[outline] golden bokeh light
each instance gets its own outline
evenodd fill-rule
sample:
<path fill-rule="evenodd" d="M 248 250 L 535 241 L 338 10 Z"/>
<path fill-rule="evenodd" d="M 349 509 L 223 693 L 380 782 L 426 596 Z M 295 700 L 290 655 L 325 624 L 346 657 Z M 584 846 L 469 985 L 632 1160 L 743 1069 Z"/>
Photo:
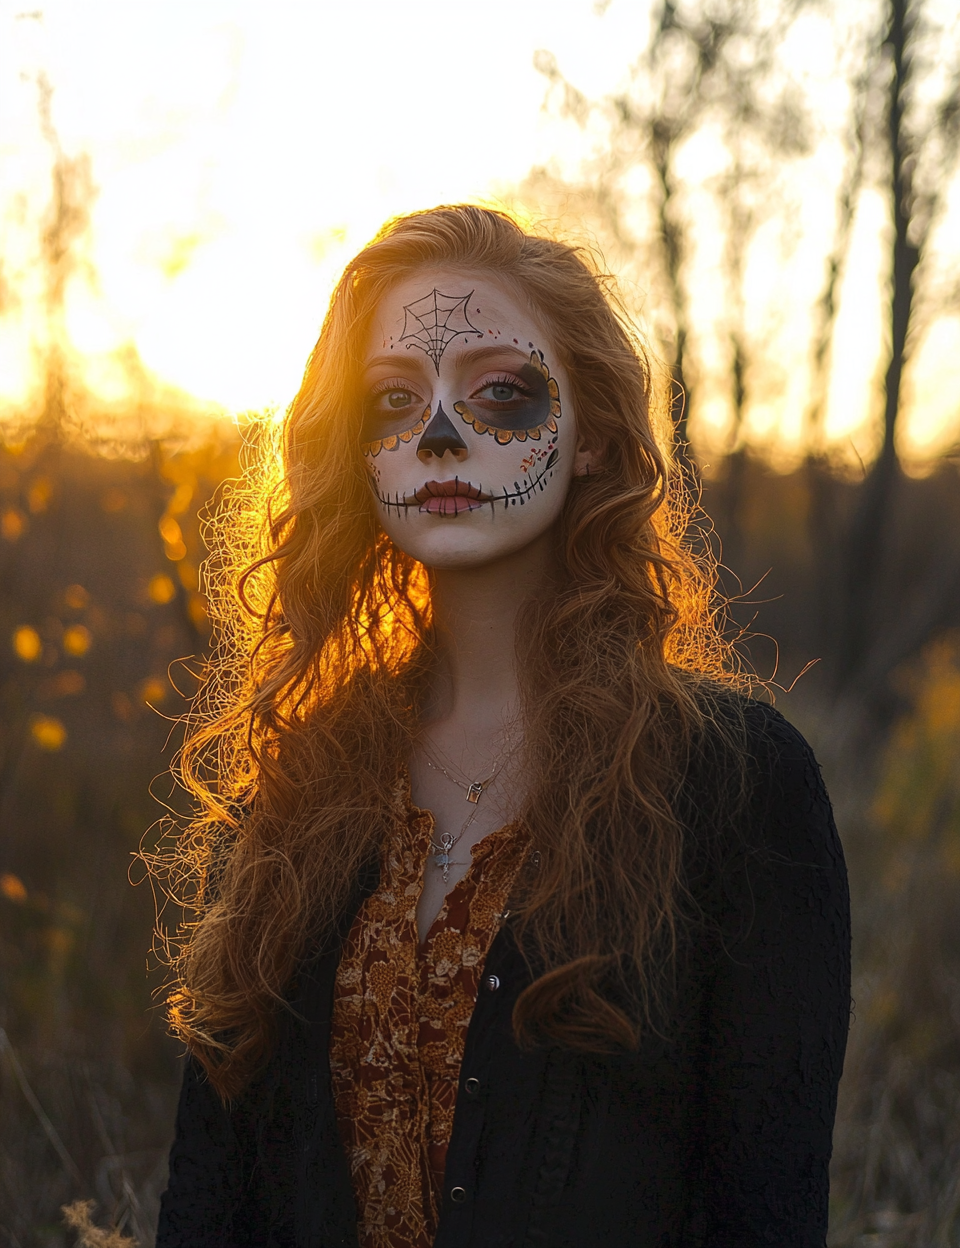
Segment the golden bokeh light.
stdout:
<path fill-rule="evenodd" d="M 167 682 L 158 677 L 152 677 L 142 682 L 139 691 L 140 699 L 145 705 L 154 706 L 164 701 L 169 691 L 169 686 Z"/>
<path fill-rule="evenodd" d="M 86 679 L 82 673 L 72 669 L 67 669 L 60 672 L 51 680 L 43 691 L 48 696 L 56 698 L 78 696 L 86 691 Z"/>
<path fill-rule="evenodd" d="M 36 662 L 41 657 L 43 646 L 42 641 L 37 631 L 32 626 L 24 625 L 17 628 L 13 635 L 12 641 L 14 652 L 23 662 L 30 663 Z"/>
<path fill-rule="evenodd" d="M 15 542 L 21 537 L 26 526 L 26 519 L 22 512 L 16 507 L 7 507 L 0 516 L 0 534 L 7 542 Z"/>
<path fill-rule="evenodd" d="M 158 528 L 163 541 L 167 558 L 176 563 L 186 557 L 186 547 L 184 542 L 180 525 L 172 515 L 166 513 L 160 520 Z"/>
<path fill-rule="evenodd" d="M 82 610 L 88 605 L 90 596 L 86 589 L 81 585 L 77 584 L 71 584 L 64 593 L 64 601 L 67 606 L 74 610 Z"/>
<path fill-rule="evenodd" d="M 176 594 L 176 588 L 172 579 L 165 574 L 157 574 L 151 578 L 147 586 L 148 597 L 156 604 L 165 605 L 172 601 Z"/>
<path fill-rule="evenodd" d="M 27 496 L 28 507 L 31 513 L 38 514 L 45 512 L 49 505 L 52 494 L 52 482 L 45 476 L 39 476 L 32 481 L 29 486 Z"/>
<path fill-rule="evenodd" d="M 63 649 L 68 654 L 74 657 L 83 657 L 89 649 L 92 642 L 92 635 L 89 629 L 81 624 L 73 624 L 65 629 L 62 640 Z"/>
<path fill-rule="evenodd" d="M 65 743 L 67 738 L 67 731 L 61 720 L 52 716 L 41 714 L 36 714 L 31 718 L 30 729 L 31 737 L 42 750 L 49 752 L 59 751 Z"/>
<path fill-rule="evenodd" d="M 27 890 L 19 877 L 11 873 L 2 873 L 0 877 L 0 893 L 9 900 L 17 904 L 23 904 L 27 899 Z"/>

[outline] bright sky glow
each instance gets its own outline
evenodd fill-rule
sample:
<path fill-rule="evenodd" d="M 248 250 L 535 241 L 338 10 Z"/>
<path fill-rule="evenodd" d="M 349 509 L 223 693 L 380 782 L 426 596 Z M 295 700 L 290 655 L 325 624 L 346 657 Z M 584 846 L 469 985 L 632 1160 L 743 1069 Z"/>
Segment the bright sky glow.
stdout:
<path fill-rule="evenodd" d="M 36 262 L 38 223 L 49 199 L 51 151 L 38 122 L 38 74 L 53 86 L 52 119 L 66 154 L 89 153 L 96 193 L 88 248 L 89 270 L 69 283 L 66 322 L 71 340 L 89 361 L 88 377 L 107 397 L 120 398 L 126 382 L 111 353 L 132 342 L 147 368 L 164 382 L 233 412 L 286 404 L 294 393 L 339 267 L 392 215 L 437 203 L 505 197 L 539 163 L 573 169 L 590 140 L 542 108 L 547 84 L 532 63 L 537 48 L 553 51 L 564 73 L 589 97 L 599 97 L 621 84 L 648 36 L 648 3 L 614 0 L 603 14 L 585 0 L 355 0 L 350 3 L 231 0 L 0 1 L 0 396 L 21 401 L 32 383 L 43 307 Z M 832 439 L 849 438 L 870 414 L 880 338 L 876 261 L 884 207 L 867 204 L 852 256 L 837 344 L 844 365 L 834 378 L 827 427 Z M 808 321 L 822 271 L 808 258 L 803 298 L 778 264 L 777 239 L 769 239 L 747 276 L 755 309 L 779 306 L 784 348 L 770 376 L 759 387 L 750 423 L 756 436 L 795 438 L 799 432 Z M 925 370 L 911 390 L 920 417 L 911 419 L 910 436 L 919 454 L 930 454 L 953 427 L 960 402 L 960 321 L 942 321 L 923 346 Z M 799 34 L 790 53 L 800 68 L 816 64 L 822 33 L 814 26 Z M 723 289 L 704 278 L 695 310 L 714 321 L 723 307 Z M 723 399 L 709 396 L 711 362 L 707 351 L 703 416 L 723 424 Z M 768 312 L 754 312 L 754 330 Z"/>
<path fill-rule="evenodd" d="M 549 39 L 588 87 L 601 91 L 622 75 L 644 36 L 642 5 L 627 5 L 601 19 L 584 0 L 488 0 L 482 8 L 455 0 L 318 3 L 110 3 L 43 3 L 41 20 L 22 15 L 30 6 L 3 4 L 0 163 L 7 192 L 5 235 L 21 244 L 21 265 L 30 258 L 17 226 L 37 218 L 49 194 L 49 150 L 38 133 L 36 73 L 45 72 L 54 88 L 53 119 L 66 153 L 89 152 L 97 187 L 92 236 L 97 288 L 72 283 L 68 326 L 79 349 L 95 354 L 132 339 L 150 369 L 199 396 L 238 410 L 287 401 L 295 389 L 337 270 L 390 215 L 440 202 L 487 197 L 523 178 L 531 164 L 552 154 L 559 127 L 541 112 L 545 81 L 533 68 L 533 53 Z M 5 375 L 25 384 L 24 325 L 6 327 Z"/>

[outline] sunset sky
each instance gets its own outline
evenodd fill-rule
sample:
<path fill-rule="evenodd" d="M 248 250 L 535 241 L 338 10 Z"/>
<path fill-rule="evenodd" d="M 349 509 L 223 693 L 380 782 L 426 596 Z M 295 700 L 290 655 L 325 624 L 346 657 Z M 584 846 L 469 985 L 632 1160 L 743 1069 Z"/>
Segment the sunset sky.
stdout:
<path fill-rule="evenodd" d="M 32 384 L 37 344 L 43 337 L 41 289 L 35 263 L 39 222 L 49 197 L 51 153 L 38 122 L 38 77 L 44 74 L 53 88 L 52 119 L 65 154 L 89 153 L 96 193 L 85 269 L 69 284 L 67 325 L 72 342 L 88 361 L 90 382 L 109 395 L 122 386 L 110 354 L 129 342 L 157 377 L 230 412 L 285 405 L 293 395 L 339 266 L 391 215 L 444 201 L 498 202 L 538 163 L 574 171 L 591 140 L 545 107 L 546 81 L 534 68 L 534 53 L 547 47 L 581 92 L 598 98 L 621 84 L 648 37 L 648 7 L 637 0 L 613 0 L 603 11 L 588 0 L 411 0 L 296 3 L 218 0 L 52 3 L 0 1 L 0 235 L 4 297 L 0 306 L 0 396 L 20 403 Z M 845 364 L 832 394 L 829 435 L 870 447 L 863 425 L 870 413 L 881 338 L 877 261 L 885 220 L 883 202 L 867 195 L 861 215 L 838 342 Z M 911 443 L 921 455 L 950 439 L 960 407 L 960 321 L 949 315 L 934 327 L 912 385 Z M 791 438 L 796 432 L 801 390 L 787 381 L 755 414 L 755 436 Z M 808 307 L 796 308 L 803 329 L 779 326 L 785 342 L 782 371 L 803 373 Z M 822 38 L 812 26 L 795 50 L 800 62 Z M 706 395 L 705 414 L 722 426 L 723 402 Z M 756 281 L 757 299 L 781 298 L 765 277 Z M 704 309 L 719 296 L 702 277 Z M 776 246 L 770 242 L 770 269 L 777 268 Z"/>

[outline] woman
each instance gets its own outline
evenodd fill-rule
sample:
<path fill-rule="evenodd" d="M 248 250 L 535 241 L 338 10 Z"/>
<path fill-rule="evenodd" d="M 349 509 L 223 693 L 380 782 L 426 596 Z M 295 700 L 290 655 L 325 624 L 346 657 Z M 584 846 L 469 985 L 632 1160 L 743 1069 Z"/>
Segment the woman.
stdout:
<path fill-rule="evenodd" d="M 843 861 L 826 795 L 810 749 L 776 712 L 735 692 L 711 611 L 710 578 L 683 543 L 683 510 L 655 434 L 664 431 L 648 356 L 627 334 L 605 283 L 572 247 L 527 234 L 498 212 L 458 206 L 413 215 L 392 224 L 346 268 L 284 428 L 279 481 L 247 513 L 267 516 L 265 547 L 241 578 L 241 597 L 223 599 L 226 675 L 214 689 L 217 712 L 189 743 L 184 768 L 204 811 L 184 844 L 200 887 L 171 1002 L 173 1024 L 189 1050 L 158 1248 L 252 1245 L 387 1248 L 823 1245 L 831 1132 L 849 1014 L 848 911 Z M 232 514 L 226 531 L 236 550 L 242 519 Z M 262 489 L 276 458 L 263 455 Z"/>

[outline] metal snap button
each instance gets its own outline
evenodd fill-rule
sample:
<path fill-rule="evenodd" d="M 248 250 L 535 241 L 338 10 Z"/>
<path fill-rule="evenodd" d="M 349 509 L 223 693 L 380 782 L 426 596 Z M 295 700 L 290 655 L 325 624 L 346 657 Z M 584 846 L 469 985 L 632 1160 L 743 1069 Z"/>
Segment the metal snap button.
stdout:
<path fill-rule="evenodd" d="M 492 992 L 497 990 L 500 986 L 500 978 L 492 973 L 491 975 L 486 976 L 484 982 L 487 989 Z"/>
<path fill-rule="evenodd" d="M 455 1203 L 463 1203 L 466 1199 L 467 1194 L 465 1188 L 458 1186 L 451 1189 L 450 1196 L 451 1200 Z"/>
<path fill-rule="evenodd" d="M 467 1093 L 472 1096 L 476 1095 L 480 1089 L 480 1081 L 474 1077 L 465 1079 L 464 1088 Z"/>

